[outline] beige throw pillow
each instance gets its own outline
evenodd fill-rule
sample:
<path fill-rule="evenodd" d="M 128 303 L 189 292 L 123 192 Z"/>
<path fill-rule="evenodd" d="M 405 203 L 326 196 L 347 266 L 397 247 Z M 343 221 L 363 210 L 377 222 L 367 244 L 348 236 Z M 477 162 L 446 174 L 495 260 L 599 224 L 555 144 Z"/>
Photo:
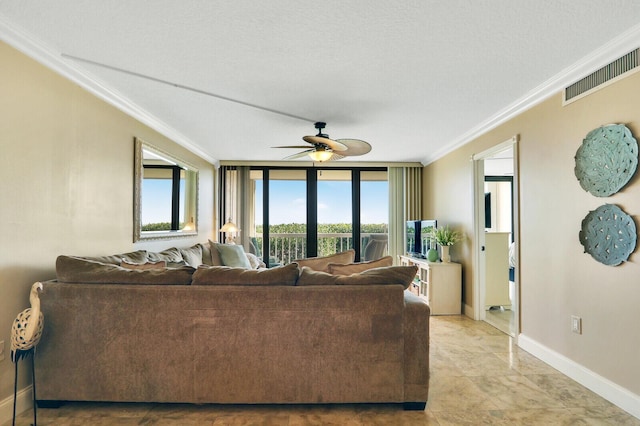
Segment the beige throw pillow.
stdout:
<path fill-rule="evenodd" d="M 301 267 L 308 267 L 316 271 L 329 272 L 329 264 L 335 263 L 340 264 L 346 264 L 354 262 L 355 256 L 355 250 L 351 249 L 346 251 L 323 257 L 308 258 L 296 260 L 293 260 Z"/>
<path fill-rule="evenodd" d="M 194 272 L 192 285 L 233 285 L 256 286 L 270 285 L 293 286 L 295 285 L 299 274 L 298 265 L 294 263 L 285 266 L 268 269 L 251 269 L 237 268 L 225 266 L 217 266 L 207 267 L 203 265 Z"/>
<path fill-rule="evenodd" d="M 210 240 L 209 241 L 211 257 L 211 265 L 214 266 L 223 266 L 223 264 L 218 247 L 222 243 L 214 242 Z"/>
<path fill-rule="evenodd" d="M 350 275 L 350 274 L 362 272 L 366 270 L 381 267 L 387 267 L 393 265 L 393 260 L 392 256 L 385 256 L 385 257 L 375 260 L 365 262 L 345 264 L 330 263 L 328 266 L 328 272 L 335 275 Z"/>

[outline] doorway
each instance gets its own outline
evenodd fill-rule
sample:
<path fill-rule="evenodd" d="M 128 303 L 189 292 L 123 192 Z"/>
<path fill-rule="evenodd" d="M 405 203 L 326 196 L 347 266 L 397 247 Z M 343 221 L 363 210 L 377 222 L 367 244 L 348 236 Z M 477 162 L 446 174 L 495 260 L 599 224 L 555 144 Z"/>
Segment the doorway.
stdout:
<path fill-rule="evenodd" d="M 475 233 L 476 272 L 474 277 L 475 295 L 475 318 L 486 322 L 516 339 L 519 331 L 519 302 L 517 256 L 518 227 L 517 194 L 517 138 L 515 137 L 473 156 L 474 163 Z"/>

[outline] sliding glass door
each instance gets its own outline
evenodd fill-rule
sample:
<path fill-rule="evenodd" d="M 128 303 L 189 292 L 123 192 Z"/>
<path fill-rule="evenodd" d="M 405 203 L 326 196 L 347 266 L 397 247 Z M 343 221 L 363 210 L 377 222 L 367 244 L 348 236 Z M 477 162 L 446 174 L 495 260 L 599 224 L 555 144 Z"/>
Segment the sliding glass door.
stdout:
<path fill-rule="evenodd" d="M 356 252 L 356 260 L 373 260 L 386 255 L 388 236 L 388 185 L 386 169 L 334 168 L 302 168 L 254 167 L 250 173 L 253 202 L 253 207 L 248 214 L 252 216 L 248 221 L 251 249 L 271 266 L 286 264 L 298 258 L 321 256 L 326 256 L 353 248 Z"/>

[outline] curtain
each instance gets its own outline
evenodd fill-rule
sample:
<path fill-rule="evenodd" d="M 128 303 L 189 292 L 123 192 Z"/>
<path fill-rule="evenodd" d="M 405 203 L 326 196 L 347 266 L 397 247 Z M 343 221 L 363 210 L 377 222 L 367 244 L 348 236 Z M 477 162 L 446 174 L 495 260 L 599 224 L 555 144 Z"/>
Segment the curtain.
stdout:
<path fill-rule="evenodd" d="M 389 253 L 393 258 L 394 264 L 398 264 L 398 256 L 405 253 L 404 241 L 405 235 L 405 224 L 407 220 L 422 220 L 422 167 L 389 167 L 388 171 L 389 189 Z"/>
<path fill-rule="evenodd" d="M 405 220 L 422 220 L 422 167 L 404 167 L 404 188 L 405 210 Z"/>
<path fill-rule="evenodd" d="M 389 167 L 388 171 L 389 193 L 389 255 L 392 256 L 394 264 L 398 264 L 398 256 L 404 253 L 404 209 L 403 168 L 399 167 Z"/>
<path fill-rule="evenodd" d="M 252 228 L 254 205 L 254 200 L 250 176 L 250 166 L 238 166 L 238 178 L 237 182 L 239 195 L 238 199 L 239 203 L 238 210 L 238 221 L 237 223 L 240 229 L 240 238 L 237 242 L 238 244 L 242 244 L 247 252 L 250 252 L 251 244 L 250 239 L 253 233 Z"/>

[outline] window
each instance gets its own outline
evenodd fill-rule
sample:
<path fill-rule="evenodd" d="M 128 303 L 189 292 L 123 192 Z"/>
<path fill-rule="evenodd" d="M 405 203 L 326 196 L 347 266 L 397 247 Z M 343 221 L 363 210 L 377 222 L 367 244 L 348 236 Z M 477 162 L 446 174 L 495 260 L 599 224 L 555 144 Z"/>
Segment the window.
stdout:
<path fill-rule="evenodd" d="M 170 231 L 182 229 L 185 224 L 185 211 L 179 207 L 185 205 L 185 170 L 177 166 L 143 165 L 142 193 L 145 195 L 142 198 L 141 231 Z"/>
<path fill-rule="evenodd" d="M 236 192 L 228 188 L 234 185 L 247 187 L 250 200 L 246 201 L 242 213 L 246 225 L 242 241 L 246 250 L 256 253 L 269 265 L 286 264 L 298 258 L 328 255 L 353 248 L 356 252 L 356 260 L 379 258 L 387 254 L 388 218 L 388 185 L 386 168 L 308 168 L 252 167 L 248 175 L 250 182 L 246 185 L 228 177 L 222 179 L 226 188 L 220 192 L 223 197 Z M 222 173 L 226 175 L 236 169 L 229 165 Z M 231 203 L 223 199 L 222 204 L 228 207 Z"/>

